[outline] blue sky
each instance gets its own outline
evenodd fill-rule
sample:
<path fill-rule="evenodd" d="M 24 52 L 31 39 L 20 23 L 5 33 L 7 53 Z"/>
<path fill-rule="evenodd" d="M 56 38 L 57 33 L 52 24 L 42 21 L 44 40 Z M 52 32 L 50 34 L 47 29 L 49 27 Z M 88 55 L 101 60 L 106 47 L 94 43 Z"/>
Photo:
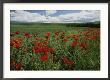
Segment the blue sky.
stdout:
<path fill-rule="evenodd" d="M 76 23 L 89 22 L 100 21 L 100 11 L 98 10 L 11 10 L 10 13 L 11 21 L 26 22 L 36 22 L 51 23 Z"/>

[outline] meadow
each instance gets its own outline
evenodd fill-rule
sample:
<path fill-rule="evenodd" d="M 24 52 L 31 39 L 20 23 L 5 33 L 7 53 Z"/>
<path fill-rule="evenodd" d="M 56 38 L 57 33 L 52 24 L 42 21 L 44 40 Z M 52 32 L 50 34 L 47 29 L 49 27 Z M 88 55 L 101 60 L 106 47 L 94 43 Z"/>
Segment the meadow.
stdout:
<path fill-rule="evenodd" d="M 80 27 L 68 26 L 60 24 L 11 24 L 10 31 L 10 70 L 100 70 L 100 28 L 98 27 L 91 27 L 93 26 L 87 27 Z"/>

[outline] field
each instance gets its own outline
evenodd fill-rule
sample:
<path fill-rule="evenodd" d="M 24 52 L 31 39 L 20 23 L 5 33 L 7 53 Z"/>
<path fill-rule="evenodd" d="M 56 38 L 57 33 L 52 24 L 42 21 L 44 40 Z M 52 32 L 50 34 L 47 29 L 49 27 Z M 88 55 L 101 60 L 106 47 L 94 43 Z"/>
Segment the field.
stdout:
<path fill-rule="evenodd" d="M 56 24 L 11 24 L 10 43 L 10 70 L 100 70 L 100 28 L 85 27 L 68 27 L 64 25 Z"/>

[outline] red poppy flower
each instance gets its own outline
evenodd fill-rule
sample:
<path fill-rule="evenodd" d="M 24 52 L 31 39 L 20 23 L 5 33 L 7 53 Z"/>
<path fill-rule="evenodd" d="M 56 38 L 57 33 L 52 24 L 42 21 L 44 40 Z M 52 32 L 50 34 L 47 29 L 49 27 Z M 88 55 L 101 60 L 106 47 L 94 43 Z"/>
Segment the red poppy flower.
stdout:
<path fill-rule="evenodd" d="M 77 46 L 78 42 L 76 42 L 76 41 L 71 44 L 71 45 L 73 48 Z"/>
<path fill-rule="evenodd" d="M 17 49 L 21 47 L 21 45 L 20 44 L 16 44 L 15 47 L 16 49 L 17 47 Z"/>
<path fill-rule="evenodd" d="M 41 62 L 42 61 L 44 61 L 48 60 L 48 55 L 46 54 L 40 57 Z"/>
<path fill-rule="evenodd" d="M 84 49 L 87 49 L 87 43 L 82 43 L 84 42 L 80 43 L 80 47 Z"/>
<path fill-rule="evenodd" d="M 73 34 L 72 36 L 75 41 L 77 41 L 79 39 L 79 35 L 77 35 Z"/>
<path fill-rule="evenodd" d="M 15 67 L 16 67 L 17 70 L 20 70 L 22 66 L 22 64 L 21 63 L 17 63 Z"/>
<path fill-rule="evenodd" d="M 67 42 L 69 40 L 66 38 L 62 40 L 64 41 L 62 42 Z"/>
<path fill-rule="evenodd" d="M 25 31 L 24 36 L 28 38 L 32 37 L 32 35 L 27 32 L 26 33 Z"/>
<path fill-rule="evenodd" d="M 46 32 L 48 33 L 45 33 L 45 37 L 48 39 L 50 36 L 50 32 Z"/>
<path fill-rule="evenodd" d="M 59 34 L 59 32 L 55 32 L 55 36 L 58 36 Z"/>
<path fill-rule="evenodd" d="M 16 30 L 15 34 L 19 34 L 21 32 L 17 31 Z"/>
<path fill-rule="evenodd" d="M 91 40 L 96 40 L 97 38 L 97 36 L 93 36 L 92 35 Z"/>

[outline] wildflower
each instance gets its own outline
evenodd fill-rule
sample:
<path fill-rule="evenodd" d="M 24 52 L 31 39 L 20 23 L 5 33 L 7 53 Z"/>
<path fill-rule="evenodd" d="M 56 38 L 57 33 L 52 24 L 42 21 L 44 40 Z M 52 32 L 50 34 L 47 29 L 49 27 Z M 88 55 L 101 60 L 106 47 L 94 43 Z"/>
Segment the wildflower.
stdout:
<path fill-rule="evenodd" d="M 63 42 L 67 42 L 68 40 L 69 39 L 65 38 L 64 37 Z"/>
<path fill-rule="evenodd" d="M 50 36 L 50 32 L 49 32 L 45 33 L 46 40 L 47 38 L 48 40 Z"/>
<path fill-rule="evenodd" d="M 87 49 L 87 44 L 82 42 L 81 44 L 80 42 L 80 47 L 84 49 Z"/>
<path fill-rule="evenodd" d="M 72 43 L 71 46 L 72 48 L 73 46 L 73 48 L 77 46 L 78 42 L 76 42 L 76 41 Z"/>
<path fill-rule="evenodd" d="M 79 38 L 79 35 L 77 35 L 73 34 L 72 37 L 76 42 Z"/>
<path fill-rule="evenodd" d="M 58 40 L 59 40 L 58 35 L 59 37 L 59 32 L 58 31 L 54 33 L 55 35 L 55 39 Z"/>
<path fill-rule="evenodd" d="M 58 36 L 59 34 L 58 30 L 56 33 L 55 31 L 55 36 Z"/>
<path fill-rule="evenodd" d="M 97 36 L 93 36 L 92 35 L 91 40 L 96 40 L 97 38 Z"/>
<path fill-rule="evenodd" d="M 79 38 L 79 36 L 77 35 L 73 37 L 75 40 L 76 42 Z"/>
<path fill-rule="evenodd" d="M 65 35 L 65 32 L 62 32 L 61 35 L 61 39 L 64 39 Z"/>
<path fill-rule="evenodd" d="M 17 48 L 20 48 L 21 45 L 20 44 L 16 44 L 15 47 L 15 48 L 19 49 Z"/>
<path fill-rule="evenodd" d="M 15 67 L 16 67 L 17 70 L 20 70 L 22 66 L 22 64 L 21 63 L 17 63 Z"/>
<path fill-rule="evenodd" d="M 16 30 L 15 34 L 19 34 L 21 32 L 17 31 Z"/>
<path fill-rule="evenodd" d="M 46 54 L 40 57 L 41 62 L 42 61 L 44 61 L 48 60 L 48 55 Z"/>
<path fill-rule="evenodd" d="M 75 64 L 75 62 L 70 60 L 65 56 L 63 56 L 62 59 L 64 63 L 70 65 Z"/>
<path fill-rule="evenodd" d="M 24 36 L 28 38 L 32 37 L 32 35 L 27 32 L 26 33 L 25 31 Z"/>

